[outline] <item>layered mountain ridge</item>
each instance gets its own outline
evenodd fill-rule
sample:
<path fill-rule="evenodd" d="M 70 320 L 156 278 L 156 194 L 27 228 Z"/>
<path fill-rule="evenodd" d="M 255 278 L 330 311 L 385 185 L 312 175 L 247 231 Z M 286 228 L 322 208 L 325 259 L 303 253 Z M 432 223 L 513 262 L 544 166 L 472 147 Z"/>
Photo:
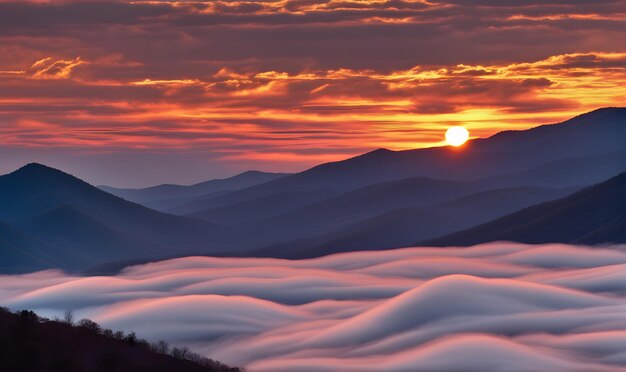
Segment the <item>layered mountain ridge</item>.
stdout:
<path fill-rule="evenodd" d="M 535 235 L 519 227 L 507 226 L 507 230 L 520 232 L 513 234 L 494 234 L 492 226 L 502 227 L 500 219 L 537 204 L 562 200 L 577 191 L 608 179 L 626 171 L 626 108 L 606 108 L 578 116 L 559 124 L 545 125 L 527 130 L 502 132 L 489 138 L 472 140 L 461 148 L 441 147 L 402 151 L 380 149 L 342 161 L 323 164 L 293 175 L 248 172 L 229 179 L 213 180 L 190 186 L 164 185 L 138 190 L 97 188 L 67 173 L 38 164 L 30 164 L 0 178 L 0 257 L 5 258 L 0 268 L 3 272 L 24 272 L 55 267 L 71 271 L 115 261 L 155 260 L 186 255 L 240 255 L 300 258 L 353 250 L 388 249 L 424 242 L 428 244 L 459 244 L 506 239 L 521 241 Z M 609 223 L 576 237 L 543 234 L 541 242 L 552 240 L 579 243 L 599 243 L 620 241 L 621 235 L 608 232 L 621 229 L 624 219 L 618 210 Z M 551 208 L 538 208 L 528 219 L 543 222 L 542 213 L 552 217 Z M 556 214 L 550 223 L 570 220 Z M 571 209 L 575 219 L 584 217 L 578 209 Z M 622 184 L 611 181 L 619 196 Z M 148 208 L 155 203 L 168 213 Z M 602 198 L 591 198 L 600 205 L 608 203 Z M 527 221 L 535 232 L 541 230 Z M 514 222 L 523 222 L 518 215 Z"/>

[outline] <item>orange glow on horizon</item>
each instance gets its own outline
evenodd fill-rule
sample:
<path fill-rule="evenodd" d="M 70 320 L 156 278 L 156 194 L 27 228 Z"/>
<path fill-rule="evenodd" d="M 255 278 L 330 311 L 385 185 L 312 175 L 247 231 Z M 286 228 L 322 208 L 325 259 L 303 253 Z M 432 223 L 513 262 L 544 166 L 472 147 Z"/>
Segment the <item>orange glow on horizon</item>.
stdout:
<path fill-rule="evenodd" d="M 198 181 L 188 167 L 224 175 L 247 169 L 296 172 L 324 162 L 340 160 L 379 148 L 401 150 L 448 145 L 442 135 L 448 127 L 463 125 L 478 139 L 506 130 L 519 130 L 562 121 L 597 108 L 626 106 L 626 50 L 624 46 L 626 9 L 620 0 L 592 3 L 552 1 L 511 2 L 440 0 L 315 0 L 311 1 L 263 0 L 120 0 L 88 5 L 83 1 L 0 1 L 0 13 L 12 21 L 2 25 L 0 67 L 0 136 L 6 170 L 21 162 L 58 158 L 59 167 L 78 162 L 111 164 L 123 160 L 128 168 L 151 169 L 153 164 L 171 163 L 164 182 Z M 183 158 L 187 168 L 174 165 Z"/>

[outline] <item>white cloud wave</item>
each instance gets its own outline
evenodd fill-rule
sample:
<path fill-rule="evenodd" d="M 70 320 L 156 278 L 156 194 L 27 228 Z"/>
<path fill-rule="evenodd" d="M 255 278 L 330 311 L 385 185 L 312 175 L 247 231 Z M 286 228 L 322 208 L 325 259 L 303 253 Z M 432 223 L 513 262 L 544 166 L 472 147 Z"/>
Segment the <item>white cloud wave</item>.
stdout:
<path fill-rule="evenodd" d="M 613 371 L 626 370 L 626 254 L 623 246 L 598 248 L 553 244 L 533 246 L 511 243 L 494 243 L 468 248 L 410 248 L 379 252 L 354 252 L 301 261 L 272 259 L 189 257 L 131 267 L 114 276 L 82 277 L 51 271 L 25 275 L 1 277 L 0 304 L 16 309 L 28 308 L 48 316 L 57 316 L 70 308 L 80 317 L 88 317 L 109 328 L 131 331 L 151 340 L 163 339 L 192 348 L 222 361 L 260 371 L 302 370 L 469 371 Z"/>

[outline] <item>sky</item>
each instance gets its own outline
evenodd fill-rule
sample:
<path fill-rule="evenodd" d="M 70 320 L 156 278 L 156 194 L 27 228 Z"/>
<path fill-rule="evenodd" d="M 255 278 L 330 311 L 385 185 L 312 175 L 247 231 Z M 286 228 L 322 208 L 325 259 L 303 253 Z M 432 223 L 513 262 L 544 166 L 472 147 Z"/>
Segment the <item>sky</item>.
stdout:
<path fill-rule="evenodd" d="M 0 174 L 33 161 L 55 166 L 95 184 L 140 187 L 166 182 L 188 184 L 252 169 L 286 172 L 298 171 L 323 162 L 339 160 L 381 147 L 397 150 L 442 145 L 446 127 L 464 124 L 474 137 L 485 137 L 502 130 L 519 129 L 560 121 L 598 107 L 626 105 L 626 0 L 443 0 L 439 1 L 389 0 L 127 1 L 0 1 Z"/>

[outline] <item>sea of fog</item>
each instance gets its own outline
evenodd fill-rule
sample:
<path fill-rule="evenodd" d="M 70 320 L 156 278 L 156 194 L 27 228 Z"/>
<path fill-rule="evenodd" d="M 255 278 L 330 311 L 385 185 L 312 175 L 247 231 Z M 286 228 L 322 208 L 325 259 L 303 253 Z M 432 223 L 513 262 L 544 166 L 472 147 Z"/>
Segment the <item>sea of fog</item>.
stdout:
<path fill-rule="evenodd" d="M 469 248 L 411 248 L 377 252 L 356 252 L 300 261 L 269 259 L 190 257 L 131 267 L 114 276 L 86 277 L 70 276 L 56 270 L 25 275 L 0 277 L 0 304 L 15 309 L 31 309 L 48 317 L 59 316 L 69 308 L 80 318 L 86 317 L 114 330 L 135 331 L 138 336 L 153 341 L 162 339 L 233 365 L 243 366 L 252 371 L 462 371 L 626 371 L 626 247 L 586 247 L 562 245 L 526 245 L 510 243 L 493 243 Z"/>

